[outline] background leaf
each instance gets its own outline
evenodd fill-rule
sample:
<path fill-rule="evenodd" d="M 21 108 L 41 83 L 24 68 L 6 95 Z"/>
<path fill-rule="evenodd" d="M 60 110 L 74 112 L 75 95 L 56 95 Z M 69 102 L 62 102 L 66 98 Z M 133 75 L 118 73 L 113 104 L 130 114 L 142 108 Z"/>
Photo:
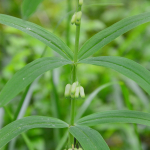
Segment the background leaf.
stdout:
<path fill-rule="evenodd" d="M 81 61 L 78 63 L 85 63 L 95 65 L 102 66 L 113 69 L 133 80 L 138 84 L 147 92 L 150 94 L 150 72 L 146 69 L 137 63 L 129 59 L 121 57 L 111 56 L 101 56 L 103 57 L 98 57 L 88 58 Z"/>
<path fill-rule="evenodd" d="M 77 125 L 83 125 L 90 126 L 106 123 L 133 123 L 145 125 L 150 126 L 150 113 L 146 113 L 137 111 L 125 110 L 112 110 L 114 111 L 101 112 L 90 115 L 82 118 L 77 121 Z"/>
<path fill-rule="evenodd" d="M 30 63 L 20 70 L 10 79 L 2 90 L 0 94 L 0 107 L 4 106 L 5 105 L 28 85 L 33 81 L 40 75 L 49 70 L 52 69 L 68 64 L 71 64 L 72 62 L 65 59 L 52 57 L 47 57 L 43 58 L 40 58 Z"/>
<path fill-rule="evenodd" d="M 83 149 L 88 150 L 109 150 L 109 148 L 100 134 L 95 130 L 85 126 L 81 126 L 77 125 L 78 126 L 71 126 L 69 129 L 70 133 L 78 140 L 83 148 Z"/>
<path fill-rule="evenodd" d="M 87 109 L 96 95 L 101 91 L 109 86 L 113 84 L 114 83 L 108 83 L 103 85 L 102 85 L 92 92 L 85 101 L 79 109 L 78 108 L 77 114 L 75 118 L 75 120 L 78 120 L 80 117 L 81 119 L 81 117 Z"/>
<path fill-rule="evenodd" d="M 106 45 L 113 40 L 119 36 L 132 29 L 137 26 L 150 21 L 150 12 L 146 12 L 148 13 L 145 13 L 138 15 L 127 18 L 124 19 L 118 22 L 111 26 L 100 32 L 95 35 L 84 44 L 80 50 L 78 54 L 78 59 L 81 59 L 79 60 L 86 58 L 90 56 L 100 49 L 101 48 Z"/>
<path fill-rule="evenodd" d="M 30 129 L 35 128 L 67 128 L 68 126 L 68 124 L 63 121 L 62 121 L 58 119 L 49 117 L 41 116 L 29 116 L 31 117 L 27 117 L 13 122 L 9 124 L 0 130 L 0 148 L 2 147 L 15 137 L 24 132 Z"/>
<path fill-rule="evenodd" d="M 67 45 L 59 38 L 50 32 L 39 26 L 33 23 L 20 19 L 11 16 L 0 14 L 0 23 L 6 25 L 13 27 L 22 31 L 39 40 L 51 48 L 62 56 L 67 59 L 73 59 L 73 53 Z"/>
<path fill-rule="evenodd" d="M 36 10 L 38 6 L 43 0 L 24 0 L 22 4 L 22 15 L 24 19 L 26 19 L 30 17 Z"/>

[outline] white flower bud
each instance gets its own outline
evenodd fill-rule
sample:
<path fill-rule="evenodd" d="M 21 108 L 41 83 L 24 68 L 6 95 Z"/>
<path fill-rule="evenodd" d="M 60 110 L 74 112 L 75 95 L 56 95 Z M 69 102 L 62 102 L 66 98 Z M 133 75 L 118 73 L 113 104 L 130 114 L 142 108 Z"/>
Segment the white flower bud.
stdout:
<path fill-rule="evenodd" d="M 81 86 L 80 87 L 80 94 L 81 98 L 85 98 L 84 88 Z"/>
<path fill-rule="evenodd" d="M 83 4 L 83 0 L 79 0 L 79 6 L 82 6 Z"/>
<path fill-rule="evenodd" d="M 73 15 L 71 20 L 71 24 L 74 24 L 76 21 L 76 13 L 73 14 L 75 15 Z"/>
<path fill-rule="evenodd" d="M 76 88 L 77 86 L 77 82 L 74 82 L 71 87 L 71 94 L 74 95 L 75 93 Z"/>
<path fill-rule="evenodd" d="M 68 98 L 70 97 L 71 87 L 70 83 L 69 85 L 68 83 L 65 88 L 65 97 Z"/>
<path fill-rule="evenodd" d="M 80 89 L 81 88 L 77 87 L 75 93 L 75 98 L 79 98 L 79 95 Z"/>
<path fill-rule="evenodd" d="M 81 20 L 82 12 L 80 11 L 76 13 L 76 21 L 80 21 Z"/>

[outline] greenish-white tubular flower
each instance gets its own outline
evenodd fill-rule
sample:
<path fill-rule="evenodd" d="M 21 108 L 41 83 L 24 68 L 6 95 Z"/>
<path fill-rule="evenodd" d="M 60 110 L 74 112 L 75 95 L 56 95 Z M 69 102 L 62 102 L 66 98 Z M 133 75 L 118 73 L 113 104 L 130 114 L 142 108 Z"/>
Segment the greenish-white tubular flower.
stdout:
<path fill-rule="evenodd" d="M 83 4 L 83 0 L 79 0 L 79 6 L 82 6 Z"/>
<path fill-rule="evenodd" d="M 71 87 L 71 95 L 74 95 L 76 90 L 77 84 L 77 82 L 74 82 Z"/>
<path fill-rule="evenodd" d="M 80 94 L 81 98 L 85 98 L 84 88 L 81 86 L 80 87 Z"/>
<path fill-rule="evenodd" d="M 82 12 L 80 11 L 76 13 L 76 21 L 80 21 L 81 20 Z"/>
<path fill-rule="evenodd" d="M 71 24 L 74 24 L 76 21 L 76 16 L 77 18 L 76 13 L 73 14 L 75 15 L 73 15 L 71 20 Z"/>
<path fill-rule="evenodd" d="M 75 93 L 75 98 L 79 98 L 80 89 L 81 88 L 77 87 Z"/>
<path fill-rule="evenodd" d="M 71 89 L 71 85 L 69 84 L 67 84 L 65 88 L 65 97 L 68 98 L 70 97 Z"/>
<path fill-rule="evenodd" d="M 73 98 L 75 98 L 75 94 L 71 94 L 71 98 L 75 99 Z"/>
<path fill-rule="evenodd" d="M 84 150 L 81 148 L 77 149 L 80 150 Z"/>

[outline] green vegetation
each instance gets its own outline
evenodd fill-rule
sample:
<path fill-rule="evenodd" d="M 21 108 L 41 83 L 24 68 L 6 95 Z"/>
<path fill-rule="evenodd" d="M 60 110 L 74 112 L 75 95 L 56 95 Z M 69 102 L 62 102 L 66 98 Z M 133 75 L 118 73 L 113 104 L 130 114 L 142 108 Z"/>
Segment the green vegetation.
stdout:
<path fill-rule="evenodd" d="M 149 143 L 150 129 L 150 114 L 149 110 L 150 80 L 149 62 L 150 55 L 149 51 L 150 43 L 150 28 L 149 24 L 150 20 L 150 2 L 145 0 L 143 1 L 114 1 L 104 0 L 98 1 L 78 0 L 74 1 L 68 0 L 64 1 L 32 0 L 24 0 L 21 2 L 16 1 L 4 1 L 0 2 L 0 58 L 0 74 L 1 72 L 0 82 L 0 150 L 13 150 L 18 149 L 27 150 L 61 150 L 65 149 L 70 150 L 130 150 L 148 150 L 150 147 Z"/>

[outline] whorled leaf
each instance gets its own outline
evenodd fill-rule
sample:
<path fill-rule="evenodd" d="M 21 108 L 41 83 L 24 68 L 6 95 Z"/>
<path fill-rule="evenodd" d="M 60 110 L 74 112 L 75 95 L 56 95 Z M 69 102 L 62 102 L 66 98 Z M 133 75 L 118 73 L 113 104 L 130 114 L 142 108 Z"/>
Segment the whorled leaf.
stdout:
<path fill-rule="evenodd" d="M 146 12 L 139 15 L 128 17 L 130 18 L 126 18 L 105 29 L 95 35 L 86 42 L 81 48 L 78 54 L 78 59 L 81 60 L 86 58 L 90 56 L 107 44 L 112 41 L 119 36 L 139 25 L 143 24 L 150 21 L 150 12 Z"/>
<path fill-rule="evenodd" d="M 33 23 L 20 19 L 10 16 L 2 14 L 0 14 L 0 23 L 6 25 L 13 27 L 22 31 L 39 40 L 51 48 L 62 56 L 67 59 L 73 59 L 73 53 L 70 49 L 62 40 L 52 33 L 37 25 Z"/>
<path fill-rule="evenodd" d="M 76 124 L 79 125 L 93 126 L 95 125 L 107 123 L 133 123 L 145 125 L 150 126 L 150 113 L 146 113 L 137 111 L 127 110 L 113 110 L 111 111 L 101 112 L 92 114 L 82 118 L 78 120 Z"/>
<path fill-rule="evenodd" d="M 79 61 L 79 63 L 83 63 L 95 65 L 102 66 L 113 69 L 133 80 L 139 85 L 149 94 L 150 94 L 150 72 L 139 64 L 129 59 L 121 57 L 113 56 L 104 56 L 100 57 L 95 57 L 89 58 Z"/>
<path fill-rule="evenodd" d="M 40 75 L 51 69 L 53 69 L 64 65 L 71 64 L 72 62 L 68 60 L 62 58 L 54 57 L 46 57 L 44 58 L 40 58 L 28 64 L 16 73 L 6 84 L 0 93 L 0 107 L 4 106 L 5 105 L 11 100 L 20 92 L 33 81 Z"/>
<path fill-rule="evenodd" d="M 110 150 L 106 143 L 100 134 L 100 133 L 95 130 L 90 128 L 86 126 L 82 126 L 78 125 L 76 126 L 72 126 L 69 128 L 69 132 L 79 141 L 84 150 Z"/>
<path fill-rule="evenodd" d="M 30 129 L 35 128 L 67 128 L 69 125 L 63 121 L 55 118 L 42 116 L 29 116 L 31 117 L 26 117 L 22 119 L 17 120 L 9 124 L 0 130 L 0 148 L 7 144 L 10 141 L 15 137 L 24 132 Z"/>

